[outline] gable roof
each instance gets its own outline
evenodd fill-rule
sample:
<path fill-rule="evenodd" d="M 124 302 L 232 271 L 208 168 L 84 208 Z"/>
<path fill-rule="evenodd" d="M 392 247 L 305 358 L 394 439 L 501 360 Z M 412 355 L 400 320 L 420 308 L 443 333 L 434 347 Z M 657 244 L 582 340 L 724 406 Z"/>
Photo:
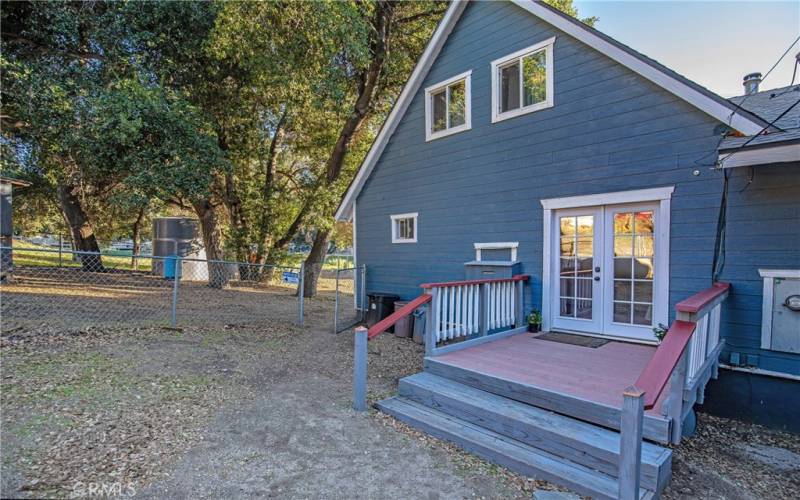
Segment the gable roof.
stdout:
<path fill-rule="evenodd" d="M 776 119 L 796 102 L 800 99 L 800 84 L 788 86 L 736 97 L 730 99 L 733 103 L 771 122 Z M 782 130 L 787 130 L 800 128 L 800 106 L 796 106 L 782 117 L 775 122 L 774 126 Z"/>
<path fill-rule="evenodd" d="M 539 1 L 529 0 L 510 0 L 516 5 L 598 51 L 722 122 L 747 135 L 755 134 L 768 126 L 768 122 L 666 67 L 576 19 Z M 335 214 L 337 221 L 350 219 L 353 205 L 357 196 L 371 173 L 381 154 L 446 41 L 466 7 L 469 0 L 453 0 L 432 37 L 355 177 L 348 188 Z"/>
<path fill-rule="evenodd" d="M 773 123 L 778 130 L 750 136 L 725 138 L 719 145 L 719 163 L 725 168 L 743 166 L 763 165 L 772 163 L 795 162 L 800 158 L 800 85 L 791 85 L 786 87 L 731 98 L 731 102 L 758 114 Z"/>

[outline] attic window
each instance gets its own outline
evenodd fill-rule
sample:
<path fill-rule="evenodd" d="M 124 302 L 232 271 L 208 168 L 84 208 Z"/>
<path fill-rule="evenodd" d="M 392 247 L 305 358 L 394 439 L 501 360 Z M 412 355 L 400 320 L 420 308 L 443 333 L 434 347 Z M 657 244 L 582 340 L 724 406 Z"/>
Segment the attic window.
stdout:
<path fill-rule="evenodd" d="M 492 80 L 492 123 L 553 106 L 553 47 L 555 39 L 554 37 L 491 62 Z"/>
<path fill-rule="evenodd" d="M 466 130 L 471 129 L 471 70 L 429 87 L 425 91 L 426 102 L 425 106 L 426 116 L 426 141 L 432 140 Z"/>

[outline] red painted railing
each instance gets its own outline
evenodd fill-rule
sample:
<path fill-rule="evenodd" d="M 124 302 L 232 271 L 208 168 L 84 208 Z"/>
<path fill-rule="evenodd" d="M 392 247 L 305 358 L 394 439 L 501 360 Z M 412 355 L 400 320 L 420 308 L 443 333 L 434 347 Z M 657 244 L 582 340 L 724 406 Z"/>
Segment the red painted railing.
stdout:
<path fill-rule="evenodd" d="M 426 289 L 441 287 L 463 286 L 468 285 L 475 285 L 489 283 L 495 283 L 513 281 L 513 282 L 522 281 L 526 281 L 531 277 L 528 275 L 516 275 L 511 278 L 493 278 L 470 280 L 446 282 L 430 283 L 425 283 L 420 285 L 421 288 Z"/>
<path fill-rule="evenodd" d="M 697 313 L 710 304 L 718 297 L 728 292 L 731 284 L 723 282 L 719 282 L 714 284 L 711 288 L 702 291 L 676 304 L 676 309 L 678 312 L 691 313 L 689 314 Z"/>
<path fill-rule="evenodd" d="M 676 320 L 670 327 L 668 333 L 639 377 L 635 385 L 645 393 L 644 409 L 652 409 L 667 383 L 673 371 L 690 340 L 696 326 L 695 322 Z"/>
<path fill-rule="evenodd" d="M 681 356 L 689 343 L 697 326 L 695 322 L 689 321 L 676 320 L 670 327 L 666 336 L 636 382 L 636 386 L 645 392 L 645 409 L 651 409 L 661 394 Z M 696 314 L 710 305 L 719 297 L 729 292 L 730 284 L 720 282 L 676 304 L 676 311 L 683 313 Z"/>
<path fill-rule="evenodd" d="M 390 328 L 403 318 L 410 314 L 419 307 L 425 304 L 431 300 L 431 295 L 427 294 L 423 294 L 410 302 L 376 324 L 369 328 L 367 338 L 372 339 Z"/>

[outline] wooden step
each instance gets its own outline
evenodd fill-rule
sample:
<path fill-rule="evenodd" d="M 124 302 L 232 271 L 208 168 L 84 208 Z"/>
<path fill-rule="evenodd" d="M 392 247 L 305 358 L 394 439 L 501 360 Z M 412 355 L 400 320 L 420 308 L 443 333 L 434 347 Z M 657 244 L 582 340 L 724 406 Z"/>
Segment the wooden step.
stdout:
<path fill-rule="evenodd" d="M 544 480 L 561 485 L 578 493 L 596 498 L 612 499 L 617 498 L 618 484 L 616 479 L 600 472 L 569 461 L 474 424 L 470 423 L 403 397 L 397 396 L 379 402 L 377 405 L 380 410 L 406 423 L 435 437 L 453 442 L 465 450 L 524 475 Z M 641 489 L 640 498 L 651 498 L 655 495 L 650 490 Z"/>
<path fill-rule="evenodd" d="M 400 380 L 399 392 L 401 396 L 536 448 L 614 477 L 618 476 L 619 450 L 619 433 L 611 430 L 487 392 L 429 373 L 423 372 Z M 669 480 L 671 473 L 671 450 L 645 441 L 642 448 L 642 486 L 660 492 Z"/>
<path fill-rule="evenodd" d="M 588 422 L 619 431 L 620 409 L 604 404 L 584 399 L 580 397 L 510 380 L 500 377 L 486 374 L 437 360 L 426 356 L 424 363 L 424 371 L 485 391 Z M 645 414 L 643 426 L 643 435 L 646 439 L 669 444 L 671 424 L 669 419 L 658 415 Z"/>

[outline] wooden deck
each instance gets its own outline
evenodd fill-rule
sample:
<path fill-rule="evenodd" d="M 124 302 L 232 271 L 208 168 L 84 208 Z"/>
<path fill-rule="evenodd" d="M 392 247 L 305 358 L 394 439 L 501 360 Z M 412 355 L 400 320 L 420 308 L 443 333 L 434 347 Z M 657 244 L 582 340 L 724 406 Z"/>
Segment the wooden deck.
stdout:
<path fill-rule="evenodd" d="M 434 358 L 438 362 L 525 385 L 568 395 L 585 400 L 621 409 L 623 390 L 635 382 L 655 352 L 655 346 L 613 341 L 597 348 L 593 348 L 537 339 L 538 334 L 525 333 L 441 355 Z M 666 395 L 662 394 L 653 409 L 647 412 L 651 415 L 660 415 L 660 407 Z"/>

